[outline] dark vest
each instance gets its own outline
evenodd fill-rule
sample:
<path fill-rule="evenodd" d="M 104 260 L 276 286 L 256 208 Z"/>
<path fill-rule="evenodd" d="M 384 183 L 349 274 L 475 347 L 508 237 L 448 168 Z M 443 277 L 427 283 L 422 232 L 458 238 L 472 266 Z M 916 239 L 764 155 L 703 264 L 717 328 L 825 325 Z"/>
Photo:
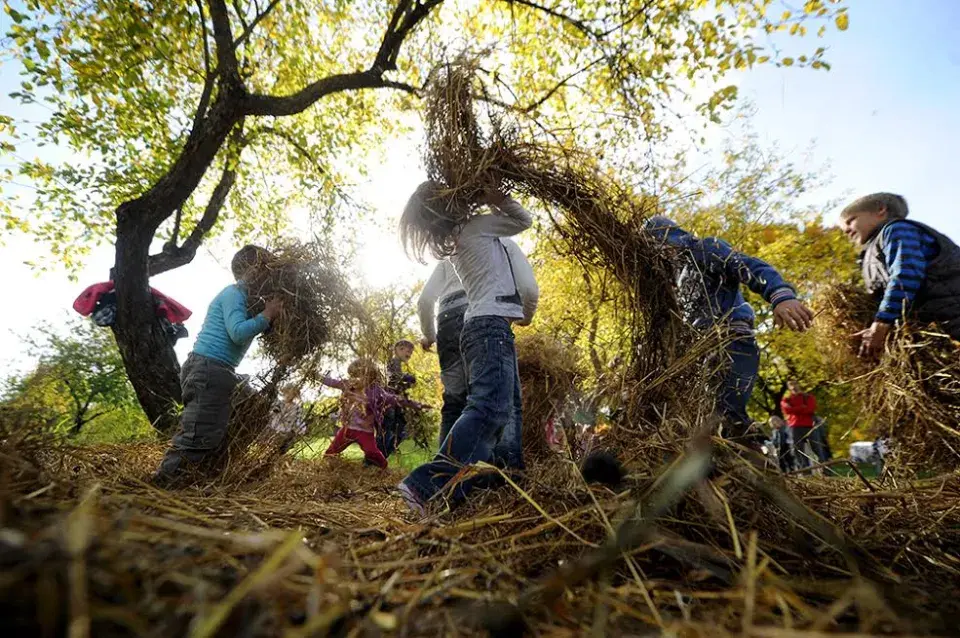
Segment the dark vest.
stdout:
<path fill-rule="evenodd" d="M 936 322 L 955 339 L 960 339 L 960 248 L 950 238 L 926 225 L 912 220 L 890 220 L 909 223 L 927 232 L 935 238 L 938 249 L 937 255 L 927 264 L 926 277 L 913 303 L 910 313 L 911 317 L 922 322 Z M 868 291 L 880 301 L 890 280 L 890 276 L 881 242 L 881 237 L 885 223 L 866 244 L 861 255 L 862 275 Z"/>

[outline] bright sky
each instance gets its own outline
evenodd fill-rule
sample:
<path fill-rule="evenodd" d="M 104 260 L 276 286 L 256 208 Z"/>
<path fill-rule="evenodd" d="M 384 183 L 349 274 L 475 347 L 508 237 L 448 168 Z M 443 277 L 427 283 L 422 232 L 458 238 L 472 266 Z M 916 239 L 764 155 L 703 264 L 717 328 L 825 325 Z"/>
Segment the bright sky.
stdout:
<path fill-rule="evenodd" d="M 960 141 L 960 3 L 951 0 L 873 0 L 851 4 L 850 29 L 844 33 L 831 32 L 824 40 L 832 71 L 764 68 L 747 72 L 738 79 L 742 93 L 757 109 L 751 125 L 764 144 L 777 143 L 786 155 L 798 162 L 813 141 L 815 167 L 828 163 L 833 184 L 815 197 L 820 201 L 884 190 L 901 193 L 909 200 L 912 216 L 960 239 L 960 208 L 957 204 L 960 181 L 960 165 L 955 157 Z M 72 301 L 85 285 L 106 279 L 112 259 L 112 247 L 95 251 L 76 285 L 60 271 L 37 275 L 21 262 L 44 249 L 21 238 L 9 239 L 0 251 L 0 263 L 10 304 L 0 320 L 0 363 L 6 372 L 28 365 L 17 337 L 42 320 L 57 322 L 69 314 Z M 364 276 L 373 287 L 425 278 L 430 270 L 406 259 L 395 237 L 396 220 L 409 193 L 423 179 L 417 133 L 409 140 L 400 140 L 388 149 L 385 160 L 370 168 L 370 179 L 351 194 L 374 207 L 381 222 L 365 233 L 365 247 L 360 256 Z M 182 360 L 189 351 L 211 297 L 231 280 L 228 266 L 233 247 L 219 242 L 204 247 L 193 264 L 154 279 L 153 285 L 188 306 L 196 313 L 187 324 L 192 335 L 176 348 Z M 6 67 L 0 79 L 0 91 L 4 96 L 17 86 L 15 74 Z M 0 96 L 0 112 L 9 113 L 17 106 Z M 251 371 L 256 364 L 247 361 L 240 371 Z M 0 31 L 7 28 L 6 20 L 0 20 Z"/>

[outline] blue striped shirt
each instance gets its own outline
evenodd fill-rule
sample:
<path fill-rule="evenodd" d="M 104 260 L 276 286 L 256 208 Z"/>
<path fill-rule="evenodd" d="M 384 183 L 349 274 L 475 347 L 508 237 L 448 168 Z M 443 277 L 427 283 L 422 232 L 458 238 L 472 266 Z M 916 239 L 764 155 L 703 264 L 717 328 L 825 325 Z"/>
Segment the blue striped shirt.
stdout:
<path fill-rule="evenodd" d="M 905 310 L 909 310 L 926 277 L 927 266 L 937 253 L 937 242 L 934 236 L 919 227 L 908 222 L 898 221 L 887 224 L 881 231 L 880 242 L 890 278 L 876 316 L 878 322 L 893 323 L 903 317 Z"/>

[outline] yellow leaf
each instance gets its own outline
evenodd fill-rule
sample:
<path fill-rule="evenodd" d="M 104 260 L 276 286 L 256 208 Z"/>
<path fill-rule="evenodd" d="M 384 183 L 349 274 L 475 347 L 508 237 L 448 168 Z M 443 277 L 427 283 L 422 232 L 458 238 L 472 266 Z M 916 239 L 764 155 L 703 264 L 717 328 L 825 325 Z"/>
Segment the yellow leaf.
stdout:
<path fill-rule="evenodd" d="M 837 27 L 840 31 L 844 31 L 848 29 L 849 23 L 849 18 L 847 13 L 843 12 L 838 14 L 835 19 L 835 23 Z"/>
<path fill-rule="evenodd" d="M 789 67 L 793 65 L 794 61 L 792 57 L 787 57 L 782 59 L 782 65 L 785 66 Z"/>

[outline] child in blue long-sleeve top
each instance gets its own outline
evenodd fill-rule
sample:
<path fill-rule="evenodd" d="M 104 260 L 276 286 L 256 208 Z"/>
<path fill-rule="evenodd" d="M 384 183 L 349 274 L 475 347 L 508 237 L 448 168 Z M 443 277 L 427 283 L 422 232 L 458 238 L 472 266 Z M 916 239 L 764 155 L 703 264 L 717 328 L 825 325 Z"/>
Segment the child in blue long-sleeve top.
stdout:
<path fill-rule="evenodd" d="M 677 285 L 680 304 L 687 322 L 698 329 L 707 329 L 723 322 L 733 337 L 726 349 L 732 362 L 719 390 L 718 407 L 724 419 L 724 435 L 736 438 L 747 436 L 751 423 L 746 409 L 759 369 L 759 352 L 754 335 L 755 312 L 742 296 L 741 283 L 773 305 L 775 325 L 805 332 L 812 324 L 814 315 L 797 297 L 796 292 L 771 265 L 761 260 L 735 251 L 729 244 L 718 238 L 698 238 L 665 217 L 657 216 L 647 221 L 646 228 L 653 236 L 678 250 L 680 262 Z"/>
<path fill-rule="evenodd" d="M 921 223 L 906 219 L 910 211 L 903 196 L 889 193 L 873 193 L 855 201 L 841 211 L 841 226 L 846 234 L 863 249 L 860 256 L 863 279 L 867 288 L 878 300 L 878 308 L 871 326 L 858 334 L 862 338 L 860 351 L 862 356 L 873 356 L 881 352 L 892 325 L 905 318 L 915 319 L 924 323 L 936 322 L 953 339 L 960 340 L 960 249 L 950 238 Z"/>
<path fill-rule="evenodd" d="M 247 245 L 235 254 L 230 265 L 236 282 L 223 289 L 212 301 L 193 349 L 181 369 L 181 384 L 183 407 L 180 430 L 173 437 L 171 446 L 166 453 L 155 478 L 161 484 L 172 482 L 181 474 L 186 463 L 195 464 L 205 460 L 220 447 L 225 436 L 230 415 L 232 393 L 240 381 L 235 371 L 256 336 L 266 331 L 280 314 L 282 307 L 280 300 L 269 299 L 261 313 L 251 318 L 248 313 L 245 278 L 269 256 L 269 252 L 257 246 Z"/>

